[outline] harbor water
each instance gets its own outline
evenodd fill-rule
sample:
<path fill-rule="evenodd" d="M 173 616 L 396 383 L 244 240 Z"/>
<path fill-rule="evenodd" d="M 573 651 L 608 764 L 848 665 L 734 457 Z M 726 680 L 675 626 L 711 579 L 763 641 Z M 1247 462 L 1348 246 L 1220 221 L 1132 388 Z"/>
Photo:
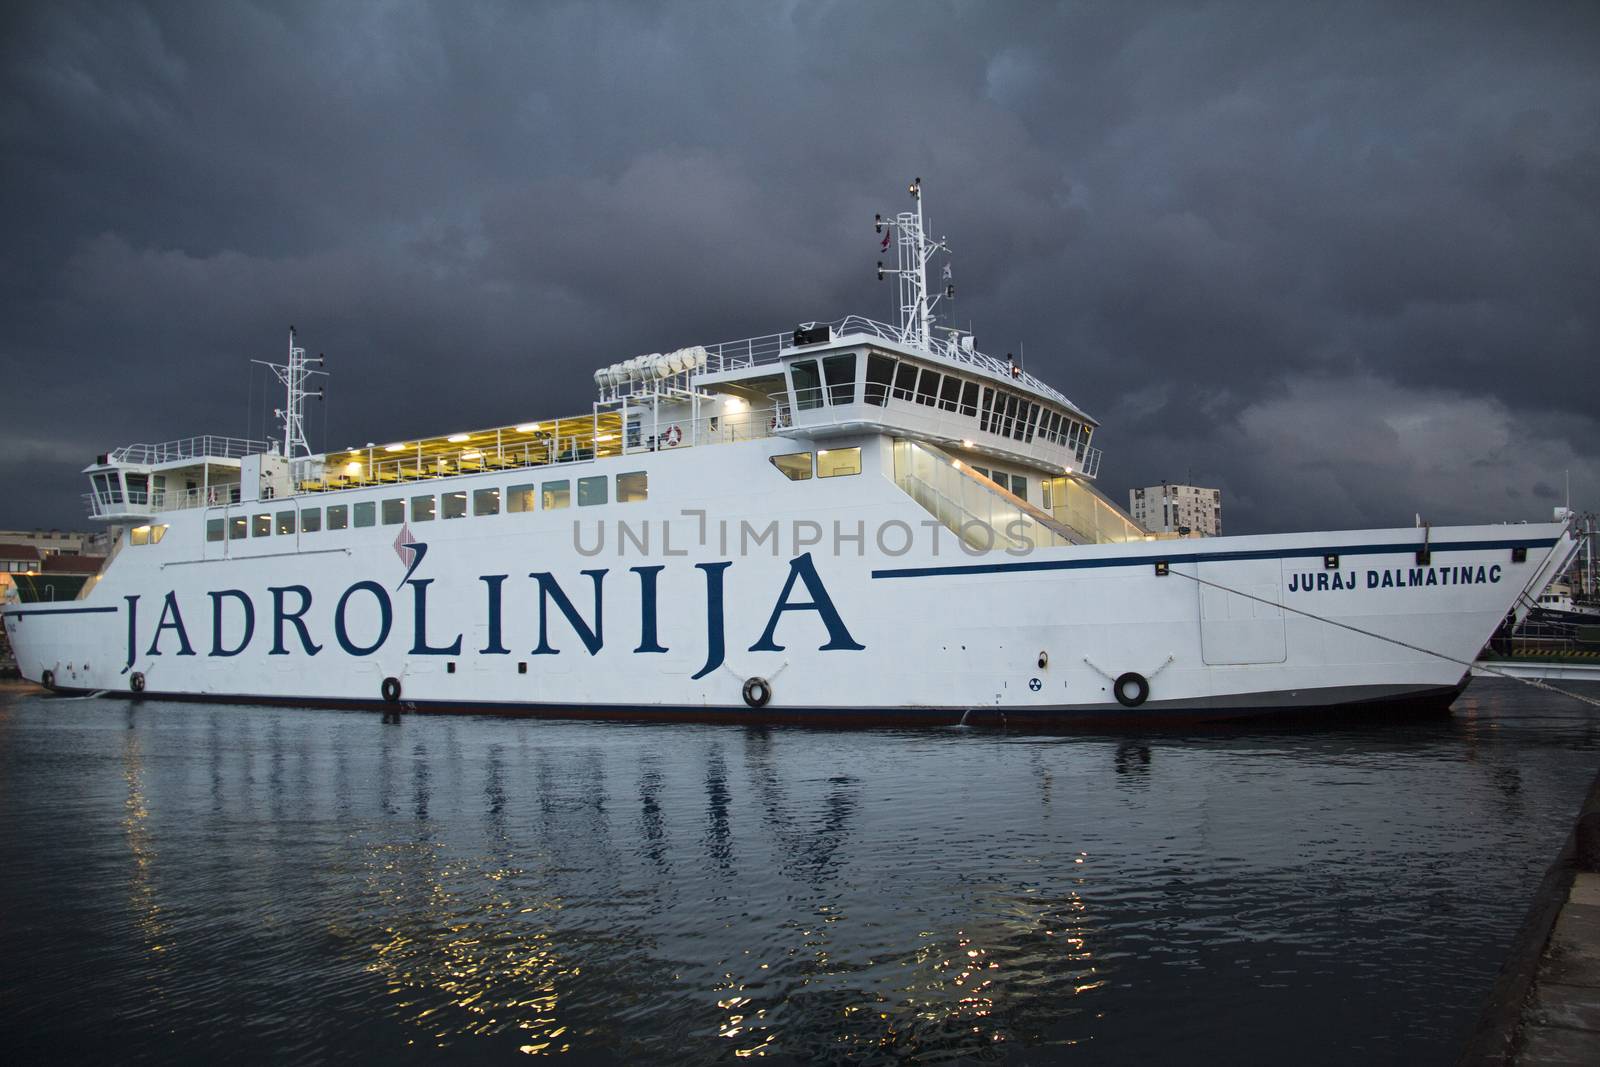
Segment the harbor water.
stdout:
<path fill-rule="evenodd" d="M 0 691 L 0 1020 L 13 1062 L 418 1060 L 491 1061 L 564 1052 L 579 1062 L 699 1063 L 755 1056 L 783 1062 L 1366 1062 L 1451 1063 L 1600 763 L 1600 710 L 1506 681 L 1478 680 L 1449 715 L 1400 723 L 1056 736 L 959 729 L 853 731 L 422 716 L 50 697 L 18 683 Z"/>

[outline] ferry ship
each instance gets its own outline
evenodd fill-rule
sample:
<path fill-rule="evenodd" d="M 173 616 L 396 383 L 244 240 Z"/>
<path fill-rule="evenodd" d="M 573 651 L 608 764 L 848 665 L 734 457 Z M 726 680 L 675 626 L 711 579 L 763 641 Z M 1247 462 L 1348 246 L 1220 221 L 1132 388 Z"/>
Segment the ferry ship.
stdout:
<path fill-rule="evenodd" d="M 935 322 L 951 285 L 929 291 L 928 265 L 950 249 L 925 231 L 920 180 L 910 184 L 911 208 L 873 223 L 895 266 L 876 269 L 898 289 L 897 325 L 851 316 L 754 338 L 638 356 L 600 368 L 588 413 L 312 453 L 304 433 L 304 402 L 326 368 L 290 335 L 286 362 L 270 364 L 284 388 L 281 441 L 208 436 L 114 448 L 87 467 L 89 514 L 120 529 L 114 553 L 74 601 L 6 603 L 2 614 L 22 675 L 54 691 L 373 708 L 692 720 L 1066 724 L 1205 720 L 1358 707 L 1445 708 L 1466 685 L 1469 663 L 1506 616 L 1521 617 L 1575 549 L 1570 523 L 1491 525 L 1175 539 L 1155 537 L 1098 491 L 1098 422 L 1054 387 Z"/>

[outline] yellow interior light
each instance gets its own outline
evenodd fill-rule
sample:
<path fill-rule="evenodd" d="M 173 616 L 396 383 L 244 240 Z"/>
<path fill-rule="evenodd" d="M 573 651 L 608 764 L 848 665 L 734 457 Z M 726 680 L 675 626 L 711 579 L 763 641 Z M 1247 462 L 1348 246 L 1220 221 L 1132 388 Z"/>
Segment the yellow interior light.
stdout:
<path fill-rule="evenodd" d="M 448 436 L 447 441 L 450 443 L 460 443 L 470 440 L 470 434 L 463 433 L 459 433 Z"/>
<path fill-rule="evenodd" d="M 817 453 L 818 457 L 828 455 L 828 449 L 819 449 Z"/>
<path fill-rule="evenodd" d="M 359 473 L 363 465 L 359 461 L 353 460 L 346 464 L 346 470 L 350 473 Z"/>
<path fill-rule="evenodd" d="M 516 426 L 515 431 L 523 433 L 529 433 L 537 431 L 540 428 L 538 423 L 532 423 L 530 424 L 524 424 Z"/>
<path fill-rule="evenodd" d="M 474 460 L 482 458 L 482 452 L 474 450 L 462 453 L 462 459 L 467 460 Z"/>
<path fill-rule="evenodd" d="M 728 396 L 725 401 L 726 408 L 731 411 L 740 411 L 746 408 L 746 403 L 742 398 L 735 396 Z"/>
<path fill-rule="evenodd" d="M 596 437 L 595 439 L 597 443 L 606 443 L 616 441 L 616 436 L 612 434 L 604 434 Z"/>
<path fill-rule="evenodd" d="M 386 446 L 385 451 L 390 453 L 399 452 L 407 450 L 407 446 L 403 443 L 395 443 Z"/>

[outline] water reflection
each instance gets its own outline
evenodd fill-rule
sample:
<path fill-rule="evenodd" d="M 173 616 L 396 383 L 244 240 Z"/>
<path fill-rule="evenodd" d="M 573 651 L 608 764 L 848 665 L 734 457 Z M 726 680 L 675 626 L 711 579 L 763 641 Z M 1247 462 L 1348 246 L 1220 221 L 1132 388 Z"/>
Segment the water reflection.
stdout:
<path fill-rule="evenodd" d="M 1459 719 L 1394 730 L 1058 738 L 967 731 L 876 733 L 432 719 L 408 714 L 400 723 L 306 711 L 140 705 L 106 738 L 107 702 L 0 716 L 0 814 L 22 829 L 51 818 L 49 783 L 70 772 L 87 811 L 45 866 L 0 854 L 38 894 L 109 870 L 126 931 L 87 912 L 84 921 L 107 946 L 105 983 L 84 989 L 82 1012 L 149 1012 L 163 1034 L 193 1032 L 195 1018 L 267 1027 L 260 1049 L 372 1055 L 445 1047 L 454 1060 L 569 1052 L 589 1061 L 699 1062 L 719 1057 L 924 1062 L 1054 1059 L 1085 1043 L 1102 1059 L 1219 1058 L 1233 1049 L 1225 1019 L 1287 1057 L 1316 1058 L 1335 1046 L 1368 1058 L 1439 1057 L 1487 987 L 1526 897 L 1593 771 L 1593 724 L 1580 713 L 1552 734 L 1487 701 Z M 33 945 L 0 928 L 19 973 L 69 951 L 59 936 Z M 115 982 L 134 956 L 163 959 L 143 983 Z M 119 861 L 104 864 L 96 834 L 113 825 Z M 247 979 L 253 992 L 227 1013 L 216 998 Z M 1463 848 L 1501 858 L 1494 866 L 1460 863 Z M 293 1004 L 274 1025 L 263 1004 Z"/>
<path fill-rule="evenodd" d="M 121 826 L 131 861 L 128 867 L 128 908 L 148 954 L 156 957 L 169 949 L 169 932 L 158 893 L 157 876 L 159 857 L 149 825 L 151 813 L 146 800 L 144 780 L 145 773 L 142 736 L 138 729 L 138 711 L 130 705 L 125 713 L 126 728 L 122 745 L 122 774 L 126 789 Z M 161 995 L 159 983 L 152 992 Z"/>

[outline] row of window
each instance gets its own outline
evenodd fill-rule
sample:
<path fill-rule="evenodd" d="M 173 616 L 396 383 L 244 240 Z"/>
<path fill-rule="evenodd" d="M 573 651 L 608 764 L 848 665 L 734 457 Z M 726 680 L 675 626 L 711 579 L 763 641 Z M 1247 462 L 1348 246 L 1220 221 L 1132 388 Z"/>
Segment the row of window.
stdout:
<path fill-rule="evenodd" d="M 807 480 L 813 477 L 826 478 L 855 475 L 861 473 L 861 451 L 859 447 L 841 449 L 821 449 L 814 454 L 810 451 L 770 456 L 771 463 L 789 479 L 794 481 Z"/>
<path fill-rule="evenodd" d="M 972 464 L 971 469 L 980 475 L 993 481 L 1001 488 L 1024 500 L 1028 499 L 1029 484 L 1027 476 L 998 470 L 990 470 Z M 1046 497 L 1044 506 L 1049 509 L 1048 483 L 1045 483 Z"/>
<path fill-rule="evenodd" d="M 1069 415 L 1002 388 L 981 384 L 951 373 L 877 353 L 867 355 L 863 402 L 883 407 L 890 397 L 977 418 L 980 430 L 1030 443 L 1037 437 L 1070 448 L 1082 459 L 1093 428 Z M 819 360 L 797 360 L 790 367 L 796 407 L 800 411 L 855 402 L 856 354 L 826 355 Z"/>
<path fill-rule="evenodd" d="M 213 542 L 256 537 L 348 529 L 400 524 L 407 521 L 408 501 L 404 496 L 387 499 L 253 514 L 207 519 L 206 539 Z M 413 522 L 465 518 L 469 513 L 475 516 L 492 516 L 504 511 L 514 513 L 562 509 L 572 504 L 572 482 L 568 478 L 543 482 L 474 489 L 435 494 L 412 495 L 409 499 L 409 520 Z M 577 506 L 602 505 L 611 501 L 611 479 L 605 475 L 577 478 Z M 615 501 L 622 504 L 648 499 L 648 473 L 640 471 L 615 475 Z"/>

